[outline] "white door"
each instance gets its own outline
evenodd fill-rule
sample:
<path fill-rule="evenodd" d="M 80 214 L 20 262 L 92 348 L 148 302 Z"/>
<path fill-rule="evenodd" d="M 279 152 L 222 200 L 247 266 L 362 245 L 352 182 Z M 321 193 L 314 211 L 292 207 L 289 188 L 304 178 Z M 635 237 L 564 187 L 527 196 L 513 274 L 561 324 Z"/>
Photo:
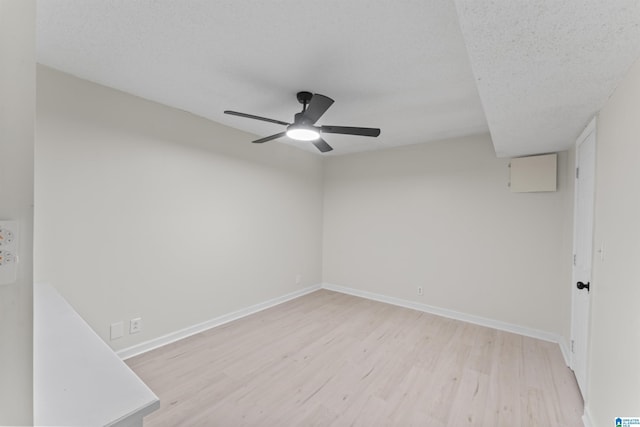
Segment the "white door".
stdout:
<path fill-rule="evenodd" d="M 572 292 L 572 326 L 571 349 L 571 365 L 583 396 L 586 400 L 587 382 L 587 364 L 590 310 L 591 275 L 593 244 L 595 154 L 596 144 L 596 127 L 594 118 L 576 142 L 576 162 L 574 216 L 574 258 Z"/>

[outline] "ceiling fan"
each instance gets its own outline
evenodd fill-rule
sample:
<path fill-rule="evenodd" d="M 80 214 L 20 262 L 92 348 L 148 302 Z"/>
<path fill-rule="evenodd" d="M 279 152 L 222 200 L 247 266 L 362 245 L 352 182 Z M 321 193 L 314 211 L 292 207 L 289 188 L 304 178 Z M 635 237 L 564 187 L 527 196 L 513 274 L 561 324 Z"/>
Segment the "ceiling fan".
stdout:
<path fill-rule="evenodd" d="M 297 93 L 297 99 L 303 106 L 303 110 L 299 113 L 295 114 L 293 123 L 289 123 L 281 121 L 244 113 L 227 110 L 223 113 L 232 115 L 279 124 L 287 127 L 286 131 L 252 141 L 254 143 L 262 143 L 285 136 L 300 141 L 311 141 L 319 151 L 324 153 L 334 149 L 319 135 L 327 133 L 378 137 L 381 129 L 375 128 L 352 127 L 336 126 L 315 126 L 315 124 L 334 102 L 334 100 L 324 95 L 303 91 Z"/>

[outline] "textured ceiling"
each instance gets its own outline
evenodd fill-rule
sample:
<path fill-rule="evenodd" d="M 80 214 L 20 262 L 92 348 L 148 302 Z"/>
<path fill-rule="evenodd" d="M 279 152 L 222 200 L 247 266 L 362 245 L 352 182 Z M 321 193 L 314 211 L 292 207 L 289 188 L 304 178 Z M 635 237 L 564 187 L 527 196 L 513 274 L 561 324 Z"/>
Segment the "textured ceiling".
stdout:
<path fill-rule="evenodd" d="M 39 0 L 38 5 L 38 62 L 77 76 L 202 116 L 262 137 L 285 130 L 281 126 L 222 114 L 225 108 L 290 122 L 300 109 L 294 94 L 302 89 L 330 96 L 336 101 L 318 124 L 377 127 L 383 129 L 380 138 L 326 135 L 326 140 L 335 148 L 331 155 L 418 143 L 490 131 L 499 157 L 553 151 L 568 148 L 593 114 L 599 109 L 639 53 L 638 6 L 636 1 L 530 0 L 407 0 L 397 1 L 339 0 L 318 1 L 302 0 L 254 1 L 226 0 Z M 290 143 L 316 153 L 309 143 L 294 142 L 282 137 L 279 142 Z"/>
<path fill-rule="evenodd" d="M 640 54 L 640 0 L 512 0 L 496 1 L 456 0 L 462 29 L 497 155 L 502 157 L 559 151 L 570 147 L 590 120 L 600 109 Z"/>

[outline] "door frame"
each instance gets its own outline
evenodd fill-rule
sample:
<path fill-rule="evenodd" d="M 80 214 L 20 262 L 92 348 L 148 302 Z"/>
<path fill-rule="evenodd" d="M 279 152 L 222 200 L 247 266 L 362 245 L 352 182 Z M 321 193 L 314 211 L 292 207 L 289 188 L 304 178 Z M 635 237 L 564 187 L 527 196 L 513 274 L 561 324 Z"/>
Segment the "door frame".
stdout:
<path fill-rule="evenodd" d="M 578 223 L 577 219 L 578 195 L 578 172 L 574 172 L 573 178 L 574 182 L 573 243 L 571 271 L 571 308 L 570 367 L 575 372 L 574 368 L 575 364 L 574 339 L 575 335 L 574 313 L 576 304 L 574 287 L 577 282 L 575 261 L 575 256 L 577 248 L 577 232 Z M 575 158 L 574 171 L 580 167 L 579 158 L 580 154 L 579 147 L 591 134 L 594 134 L 594 169 L 593 186 L 591 190 L 595 202 L 595 179 L 597 152 L 597 116 L 593 116 L 595 117 L 590 121 L 577 139 L 575 145 Z M 588 300 L 586 326 L 587 330 L 586 335 L 587 339 L 586 348 L 587 354 L 584 355 L 585 361 L 585 365 L 584 390 L 581 389 L 582 397 L 586 402 L 589 381 L 588 362 L 588 356 L 590 343 L 591 321 L 591 303 L 592 294 L 590 294 Z M 594 257 L 593 243 L 595 218 L 592 217 L 591 232 L 592 246 L 592 250 L 590 255 L 591 261 L 589 276 L 592 278 Z M 591 206 L 595 214 L 595 203 Z"/>

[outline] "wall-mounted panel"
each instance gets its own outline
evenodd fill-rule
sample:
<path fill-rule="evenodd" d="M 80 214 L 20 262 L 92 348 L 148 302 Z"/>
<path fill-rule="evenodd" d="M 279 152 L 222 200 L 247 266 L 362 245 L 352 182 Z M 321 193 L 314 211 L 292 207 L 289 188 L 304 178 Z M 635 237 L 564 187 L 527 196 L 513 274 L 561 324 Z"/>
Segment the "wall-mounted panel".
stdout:
<path fill-rule="evenodd" d="M 552 154 L 532 156 L 511 159 L 510 166 L 510 186 L 511 192 L 552 192 L 557 190 L 557 154 Z"/>

